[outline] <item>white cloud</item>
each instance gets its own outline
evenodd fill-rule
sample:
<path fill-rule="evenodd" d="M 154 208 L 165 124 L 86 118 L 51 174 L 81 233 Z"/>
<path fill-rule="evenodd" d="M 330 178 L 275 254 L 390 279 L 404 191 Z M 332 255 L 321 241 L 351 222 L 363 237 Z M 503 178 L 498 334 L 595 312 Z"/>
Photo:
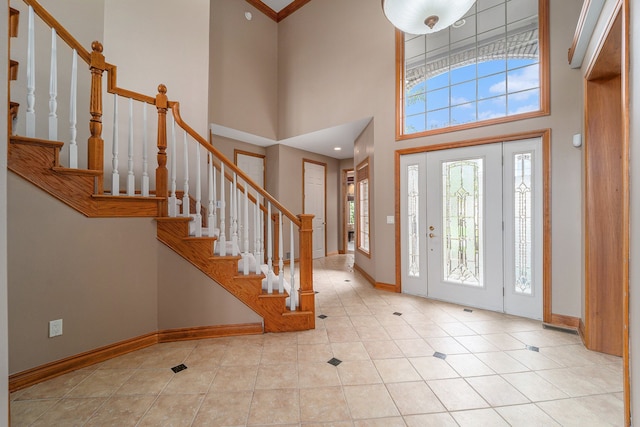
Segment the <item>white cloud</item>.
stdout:
<path fill-rule="evenodd" d="M 507 88 L 509 93 L 518 92 L 539 87 L 539 66 L 536 64 L 511 73 L 508 82 L 508 86 L 506 79 L 496 83 L 489 88 L 490 92 L 496 94 L 504 94 Z M 534 95 L 538 92 L 533 91 L 510 95 L 515 99 L 520 100 L 525 100 Z"/>

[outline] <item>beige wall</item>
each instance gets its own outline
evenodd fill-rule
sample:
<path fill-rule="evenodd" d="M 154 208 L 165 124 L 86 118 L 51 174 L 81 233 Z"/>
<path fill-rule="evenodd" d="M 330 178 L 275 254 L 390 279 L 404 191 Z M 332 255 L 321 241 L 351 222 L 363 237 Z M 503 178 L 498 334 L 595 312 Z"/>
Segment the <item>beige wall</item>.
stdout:
<path fill-rule="evenodd" d="M 551 1 L 551 116 L 398 142 L 395 141 L 395 64 L 394 31 L 383 15 L 379 2 L 326 0 L 321 2 L 311 2 L 281 23 L 279 29 L 279 81 L 280 137 L 288 137 L 368 116 L 373 116 L 374 181 L 372 191 L 374 214 L 371 233 L 374 240 L 373 255 L 370 263 L 356 255 L 356 263 L 379 282 L 395 284 L 395 253 L 393 245 L 375 245 L 381 241 L 395 241 L 395 226 L 386 222 L 386 217 L 394 214 L 394 151 L 398 149 L 548 128 L 552 128 L 552 255 L 553 309 L 555 313 L 579 317 L 581 313 L 581 224 L 578 220 L 581 211 L 580 182 L 581 153 L 571 146 L 571 136 L 580 131 L 582 122 L 580 103 L 582 91 L 579 71 L 570 69 L 567 64 L 566 53 L 571 43 L 581 5 L 579 1 Z M 356 164 L 365 156 L 354 153 Z"/>
<path fill-rule="evenodd" d="M 46 363 L 157 330 L 157 297 L 158 269 L 156 227 L 153 219 L 88 219 L 14 174 L 8 174 L 8 237 L 9 313 L 10 335 L 10 372 L 14 373 Z M 48 338 L 48 321 L 63 318 L 63 336 Z"/>
<path fill-rule="evenodd" d="M 264 156 L 266 156 L 266 148 L 252 144 L 220 136 L 214 135 L 212 138 L 212 145 L 226 156 L 231 162 L 235 162 L 235 150 L 239 150 Z"/>
<path fill-rule="evenodd" d="M 231 324 L 262 323 L 262 318 L 199 270 L 169 248 L 162 244 L 158 244 L 157 252 L 158 256 L 158 330 L 170 329 Z"/>
<path fill-rule="evenodd" d="M 278 139 L 277 126 L 277 59 L 278 55 L 277 38 L 277 24 L 244 1 L 211 0 L 209 95 L 209 122 L 272 139 Z M 251 21 L 246 20 L 244 15 L 248 10 L 253 16 Z"/>

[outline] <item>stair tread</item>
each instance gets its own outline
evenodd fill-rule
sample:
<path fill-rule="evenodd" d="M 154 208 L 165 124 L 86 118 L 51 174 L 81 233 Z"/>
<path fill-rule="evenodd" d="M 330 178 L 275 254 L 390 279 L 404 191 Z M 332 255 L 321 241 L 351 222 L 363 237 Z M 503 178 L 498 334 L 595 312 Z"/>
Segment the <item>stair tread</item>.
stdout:
<path fill-rule="evenodd" d="M 104 173 L 101 171 L 97 171 L 85 169 L 70 168 L 57 166 L 52 168 L 52 170 L 57 173 L 68 175 L 92 176 L 100 176 Z"/>
<path fill-rule="evenodd" d="M 64 143 L 59 141 L 53 141 L 39 138 L 35 138 L 23 136 L 12 135 L 10 138 L 11 143 L 27 145 L 32 145 L 45 147 L 58 148 L 62 148 L 64 145 Z"/>
<path fill-rule="evenodd" d="M 152 200 L 156 202 L 160 200 L 164 200 L 164 198 L 152 196 L 144 196 L 137 194 L 133 196 L 129 196 L 125 194 L 120 195 L 116 196 L 109 194 L 102 194 L 98 195 L 92 195 L 93 198 L 100 200 L 100 199 L 113 200 Z"/>

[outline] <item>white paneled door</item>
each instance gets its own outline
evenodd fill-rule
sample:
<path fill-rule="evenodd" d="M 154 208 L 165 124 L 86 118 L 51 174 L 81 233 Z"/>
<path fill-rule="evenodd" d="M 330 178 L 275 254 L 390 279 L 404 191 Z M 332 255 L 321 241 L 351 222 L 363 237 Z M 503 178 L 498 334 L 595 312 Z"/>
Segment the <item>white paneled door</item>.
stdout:
<path fill-rule="evenodd" d="M 307 161 L 304 161 L 304 213 L 314 215 L 313 222 L 313 258 L 320 258 L 326 256 L 325 245 L 326 220 L 325 215 L 325 165 Z"/>
<path fill-rule="evenodd" d="M 401 208 L 402 284 L 403 292 L 485 309 L 509 313 L 537 319 L 542 319 L 542 187 L 541 142 L 538 138 L 524 141 L 490 144 L 401 156 Z"/>

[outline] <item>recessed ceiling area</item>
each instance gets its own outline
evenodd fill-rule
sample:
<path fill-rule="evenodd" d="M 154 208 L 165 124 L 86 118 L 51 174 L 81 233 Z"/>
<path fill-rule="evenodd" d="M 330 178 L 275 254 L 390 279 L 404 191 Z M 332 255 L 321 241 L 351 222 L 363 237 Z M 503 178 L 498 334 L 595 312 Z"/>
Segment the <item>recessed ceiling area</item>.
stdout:
<path fill-rule="evenodd" d="M 277 13 L 293 2 L 293 0 L 262 0 L 262 4 L 263 3 L 275 12 Z"/>
<path fill-rule="evenodd" d="M 211 133 L 215 135 L 241 141 L 255 145 L 265 147 L 277 144 L 280 144 L 341 160 L 348 159 L 353 157 L 354 144 L 355 141 L 372 119 L 372 117 L 367 117 L 355 121 L 289 138 L 278 141 L 219 125 L 213 123 L 210 127 Z M 340 148 L 338 151 L 336 147 Z"/>

